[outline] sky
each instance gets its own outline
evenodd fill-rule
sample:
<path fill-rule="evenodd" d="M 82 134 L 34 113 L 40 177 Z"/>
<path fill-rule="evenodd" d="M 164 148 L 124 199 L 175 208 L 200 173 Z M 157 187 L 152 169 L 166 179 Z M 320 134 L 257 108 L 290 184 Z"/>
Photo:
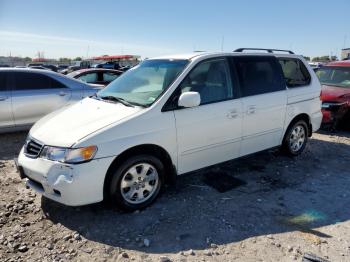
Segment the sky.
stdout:
<path fill-rule="evenodd" d="M 85 0 L 0 0 L 0 56 L 23 56 L 35 57 L 39 50 L 47 58 L 71 57 L 88 57 L 108 54 L 112 55 L 127 54 L 140 55 L 144 58 L 162 55 L 198 51 L 231 51 L 240 47 L 251 47 L 289 49 L 306 56 L 335 55 L 339 57 L 341 48 L 350 47 L 350 0 L 317 1 L 313 0 L 295 0 L 291 1 L 275 0 L 175 0 L 171 1 L 161 0 L 110 0 L 99 1 Z"/>

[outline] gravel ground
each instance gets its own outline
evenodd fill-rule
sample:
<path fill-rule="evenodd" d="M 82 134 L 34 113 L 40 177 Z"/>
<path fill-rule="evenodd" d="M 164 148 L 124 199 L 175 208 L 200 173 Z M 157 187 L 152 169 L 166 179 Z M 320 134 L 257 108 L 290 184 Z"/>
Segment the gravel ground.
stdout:
<path fill-rule="evenodd" d="M 320 133 L 314 134 L 302 156 L 293 159 L 283 156 L 276 151 L 261 153 L 180 177 L 175 186 L 167 188 L 156 202 L 150 208 L 132 213 L 124 213 L 99 204 L 81 207 L 67 207 L 44 198 L 25 187 L 24 182 L 20 180 L 13 161 L 24 141 L 26 133 L 4 134 L 0 136 L 0 261 L 192 261 L 301 261 L 304 253 L 312 253 L 332 261 L 350 261 L 350 132 L 339 132 L 335 134 Z M 208 184 L 208 179 L 214 175 L 229 178 L 237 178 L 245 183 L 222 193 Z"/>

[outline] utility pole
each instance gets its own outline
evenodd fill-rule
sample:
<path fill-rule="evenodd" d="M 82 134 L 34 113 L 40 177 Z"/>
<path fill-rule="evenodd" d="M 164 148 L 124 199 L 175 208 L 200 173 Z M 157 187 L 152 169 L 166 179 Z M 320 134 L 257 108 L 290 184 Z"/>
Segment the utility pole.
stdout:
<path fill-rule="evenodd" d="M 86 59 L 88 59 L 89 51 L 89 46 L 88 44 L 86 55 Z"/>
<path fill-rule="evenodd" d="M 224 44 L 224 36 L 222 36 L 222 37 L 221 41 L 222 39 L 221 44 L 221 52 L 223 52 Z"/>

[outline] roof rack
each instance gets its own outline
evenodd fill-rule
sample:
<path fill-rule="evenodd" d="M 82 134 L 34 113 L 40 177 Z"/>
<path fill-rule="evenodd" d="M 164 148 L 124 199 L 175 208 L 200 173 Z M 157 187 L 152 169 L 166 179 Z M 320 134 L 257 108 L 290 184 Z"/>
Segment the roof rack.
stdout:
<path fill-rule="evenodd" d="M 286 52 L 290 54 L 294 54 L 295 53 L 289 50 L 272 49 L 256 48 L 239 48 L 233 51 L 236 52 L 243 52 L 245 50 L 252 50 L 267 51 L 269 53 L 273 53 L 277 51 L 278 52 Z"/>

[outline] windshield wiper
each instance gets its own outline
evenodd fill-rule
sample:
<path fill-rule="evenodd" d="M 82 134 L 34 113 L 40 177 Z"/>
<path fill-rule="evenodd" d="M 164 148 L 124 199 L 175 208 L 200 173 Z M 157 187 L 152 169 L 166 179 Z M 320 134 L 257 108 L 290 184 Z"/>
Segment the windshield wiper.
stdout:
<path fill-rule="evenodd" d="M 122 98 L 113 96 L 100 96 L 99 98 L 103 100 L 106 100 L 118 102 L 126 106 L 130 107 L 134 107 L 134 105 Z"/>

